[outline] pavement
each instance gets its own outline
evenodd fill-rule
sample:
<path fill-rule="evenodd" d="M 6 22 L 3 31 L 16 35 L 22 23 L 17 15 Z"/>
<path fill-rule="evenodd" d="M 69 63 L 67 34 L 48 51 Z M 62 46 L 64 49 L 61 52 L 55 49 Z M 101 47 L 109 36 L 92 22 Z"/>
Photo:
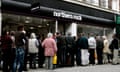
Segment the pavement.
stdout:
<path fill-rule="evenodd" d="M 38 68 L 38 69 L 30 69 L 27 71 L 26 72 L 120 72 L 120 64 L 118 65 L 105 64 L 105 65 L 94 65 L 94 66 L 74 66 L 74 67 L 64 67 L 64 68 L 57 68 L 53 70 L 47 70 L 45 68 Z M 25 72 L 25 71 L 24 72 Z"/>

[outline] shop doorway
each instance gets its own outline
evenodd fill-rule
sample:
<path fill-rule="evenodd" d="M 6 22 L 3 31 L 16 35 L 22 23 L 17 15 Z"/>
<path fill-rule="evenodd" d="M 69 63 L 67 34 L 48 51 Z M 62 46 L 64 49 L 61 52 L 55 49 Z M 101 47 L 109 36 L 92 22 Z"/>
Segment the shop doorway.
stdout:
<path fill-rule="evenodd" d="M 55 33 L 55 20 L 51 19 L 40 18 L 25 16 L 21 15 L 17 15 L 4 13 L 2 15 L 2 31 L 6 30 L 9 31 L 16 31 L 17 29 L 17 27 L 19 24 L 23 24 L 25 27 L 26 33 L 28 34 L 32 32 L 34 32 L 34 33 L 43 35 L 44 33 L 45 37 L 47 33 L 50 32 Z"/>

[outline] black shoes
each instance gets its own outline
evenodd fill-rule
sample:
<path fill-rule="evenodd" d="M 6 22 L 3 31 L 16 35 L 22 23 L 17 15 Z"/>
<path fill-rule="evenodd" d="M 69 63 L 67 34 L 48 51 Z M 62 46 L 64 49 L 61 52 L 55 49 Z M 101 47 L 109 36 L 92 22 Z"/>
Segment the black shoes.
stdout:
<path fill-rule="evenodd" d="M 28 71 L 28 69 L 26 68 L 24 68 L 23 71 Z"/>
<path fill-rule="evenodd" d="M 39 66 L 37 67 L 39 68 L 43 68 L 43 66 L 41 65 Z"/>

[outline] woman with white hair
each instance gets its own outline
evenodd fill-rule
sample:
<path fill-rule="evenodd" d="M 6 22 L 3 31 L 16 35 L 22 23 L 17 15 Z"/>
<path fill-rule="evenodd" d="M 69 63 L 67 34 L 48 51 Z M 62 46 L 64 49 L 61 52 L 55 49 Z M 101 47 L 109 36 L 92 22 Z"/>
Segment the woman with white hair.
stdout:
<path fill-rule="evenodd" d="M 46 58 L 45 61 L 46 59 L 45 65 L 46 63 L 46 68 L 49 69 L 53 69 L 52 59 L 55 54 L 56 54 L 57 50 L 57 48 L 55 40 L 53 38 L 53 34 L 52 33 L 48 33 L 47 38 L 42 42 L 42 46 L 45 50 L 44 53 Z"/>
<path fill-rule="evenodd" d="M 35 69 L 36 67 L 36 56 L 38 52 L 38 46 L 39 44 L 36 37 L 35 33 L 31 33 L 30 37 L 28 41 L 28 52 L 30 56 L 30 68 Z M 33 64 L 33 65 L 32 66 L 32 64 Z"/>
<path fill-rule="evenodd" d="M 103 41 L 104 45 L 103 52 L 103 63 L 106 63 L 104 64 L 108 63 L 108 54 L 112 53 L 111 52 L 109 48 L 109 42 L 106 36 L 103 36 Z"/>

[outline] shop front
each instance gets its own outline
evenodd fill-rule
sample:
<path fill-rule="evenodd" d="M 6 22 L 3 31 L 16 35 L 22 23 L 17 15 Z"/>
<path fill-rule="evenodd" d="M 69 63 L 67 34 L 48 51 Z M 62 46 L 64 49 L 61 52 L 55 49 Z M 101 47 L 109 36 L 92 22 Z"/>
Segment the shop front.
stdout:
<path fill-rule="evenodd" d="M 19 0 L 21 1 L 15 0 L 3 0 L 2 3 L 2 18 L 3 16 L 2 23 L 2 30 L 8 29 L 9 30 L 16 30 L 16 25 L 17 27 L 18 23 L 22 23 L 26 26 L 26 30 L 29 32 L 35 32 L 43 34 L 45 33 L 45 34 L 49 32 L 55 33 L 56 32 L 62 32 L 63 34 L 67 34 L 67 32 L 71 32 L 72 34 L 72 36 L 76 36 L 78 32 L 84 32 L 88 33 L 87 31 L 91 30 L 90 32 L 94 31 L 98 29 L 99 29 L 99 32 L 102 32 L 101 35 L 105 35 L 107 31 L 111 31 L 115 27 L 114 18 L 114 14 L 112 13 L 99 10 L 83 6 L 70 3 L 65 2 L 60 0 L 49 0 L 43 1 L 45 0 L 39 0 L 34 3 L 31 2 L 26 0 L 26 1 Z M 92 29 L 88 28 L 91 27 Z"/>

